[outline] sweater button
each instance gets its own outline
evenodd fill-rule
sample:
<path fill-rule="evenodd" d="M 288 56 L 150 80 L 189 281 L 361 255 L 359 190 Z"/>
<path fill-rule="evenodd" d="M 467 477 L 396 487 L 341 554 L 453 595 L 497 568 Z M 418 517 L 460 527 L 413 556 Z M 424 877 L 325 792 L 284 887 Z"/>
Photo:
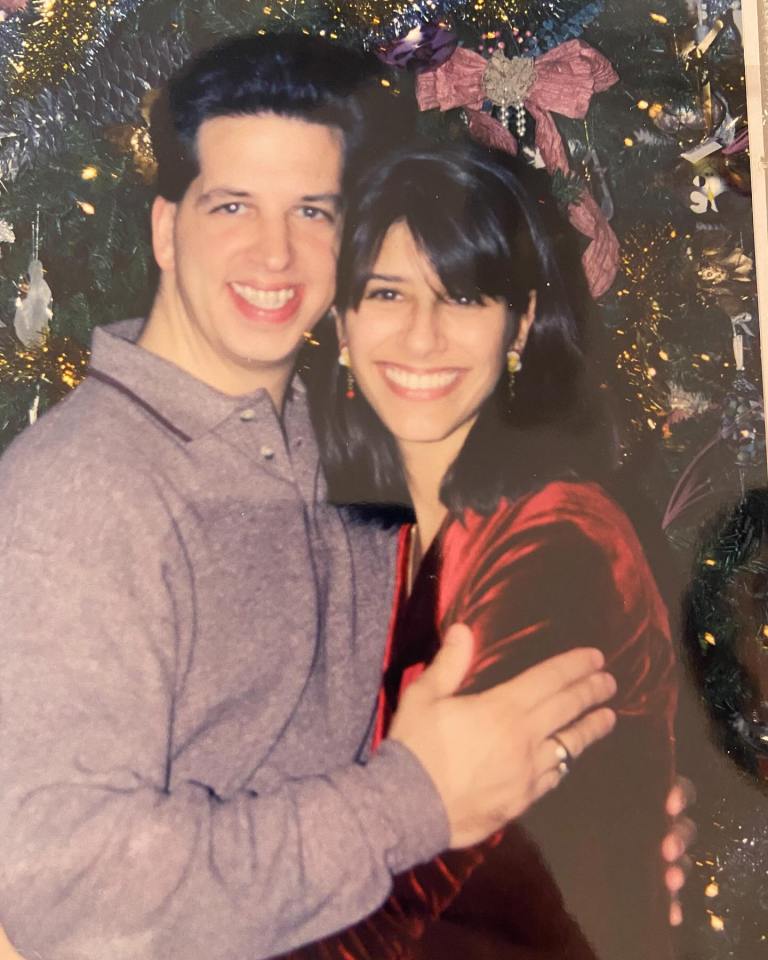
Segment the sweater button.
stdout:
<path fill-rule="evenodd" d="M 252 421 L 257 417 L 256 411 L 252 408 L 248 408 L 241 411 L 239 416 L 241 420 L 247 422 Z"/>
<path fill-rule="evenodd" d="M 260 453 L 263 458 L 267 460 L 273 459 L 275 455 L 274 449 L 266 445 L 265 445 L 260 448 Z"/>

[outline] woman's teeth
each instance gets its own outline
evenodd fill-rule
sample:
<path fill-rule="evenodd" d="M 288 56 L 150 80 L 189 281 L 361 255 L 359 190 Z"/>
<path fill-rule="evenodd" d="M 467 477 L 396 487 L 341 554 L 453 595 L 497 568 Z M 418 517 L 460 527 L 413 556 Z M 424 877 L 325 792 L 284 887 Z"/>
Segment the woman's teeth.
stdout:
<path fill-rule="evenodd" d="M 459 375 L 459 371 L 443 371 L 431 373 L 417 373 L 396 367 L 384 366 L 384 375 L 395 384 L 410 390 L 433 390 L 442 388 L 447 386 L 457 379 Z"/>
<path fill-rule="evenodd" d="M 277 290 L 269 290 L 259 289 L 238 283 L 232 283 L 231 286 L 236 293 L 249 303 L 261 309 L 272 310 L 278 310 L 287 304 L 295 295 L 295 288 L 291 287 Z"/>

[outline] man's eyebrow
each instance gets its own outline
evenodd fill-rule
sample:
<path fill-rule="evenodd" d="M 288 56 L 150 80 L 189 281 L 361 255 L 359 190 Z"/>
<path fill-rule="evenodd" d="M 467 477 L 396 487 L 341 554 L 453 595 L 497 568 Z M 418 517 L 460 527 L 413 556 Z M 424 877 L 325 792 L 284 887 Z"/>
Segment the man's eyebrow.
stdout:
<path fill-rule="evenodd" d="M 230 198 L 237 199 L 249 199 L 253 196 L 249 191 L 224 186 L 212 188 L 199 196 L 197 203 L 204 205 L 216 199 Z M 341 194 L 330 192 L 325 193 L 305 195 L 300 198 L 302 203 L 329 203 L 338 211 L 342 207 Z"/>
<path fill-rule="evenodd" d="M 341 195 L 338 193 L 322 193 L 318 194 L 306 195 L 301 198 L 302 202 L 313 203 L 328 203 L 333 205 L 338 211 L 341 207 Z"/>
<path fill-rule="evenodd" d="M 206 204 L 212 200 L 227 197 L 241 199 L 251 198 L 251 194 L 247 191 L 226 187 L 216 187 L 200 195 L 197 201 L 198 204 Z"/>

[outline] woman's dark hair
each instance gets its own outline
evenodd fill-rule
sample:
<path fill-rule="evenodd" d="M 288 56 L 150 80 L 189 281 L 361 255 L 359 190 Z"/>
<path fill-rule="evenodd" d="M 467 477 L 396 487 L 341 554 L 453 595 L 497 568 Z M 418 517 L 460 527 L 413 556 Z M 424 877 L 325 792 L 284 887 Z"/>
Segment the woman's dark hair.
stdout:
<path fill-rule="evenodd" d="M 158 193 L 170 202 L 178 202 L 199 172 L 195 139 L 203 121 L 217 117 L 270 113 L 339 128 L 345 137 L 345 175 L 351 178 L 358 163 L 379 156 L 383 143 L 397 143 L 407 136 L 412 127 L 414 109 L 391 94 L 381 81 L 386 76 L 382 64 L 372 57 L 320 37 L 291 33 L 233 38 L 191 60 L 168 84 L 152 109 L 151 135 L 158 166 Z"/>
<path fill-rule="evenodd" d="M 454 514 L 469 508 L 485 513 L 493 512 L 501 497 L 515 498 L 554 479 L 603 479 L 616 463 L 616 436 L 606 409 L 597 360 L 586 352 L 598 345 L 589 296 L 571 232 L 552 201 L 549 183 L 540 173 L 504 153 L 465 143 L 399 152 L 380 164 L 365 178 L 351 200 L 339 261 L 337 305 L 341 312 L 357 309 L 387 230 L 396 222 L 404 222 L 452 297 L 503 299 L 516 319 L 526 312 L 531 289 L 537 290 L 536 314 L 515 382 L 515 398 L 510 401 L 506 371 L 482 408 L 458 457 L 443 479 L 441 499 Z M 408 506 L 409 499 L 396 443 L 359 391 L 354 399 L 346 399 L 343 371 L 335 370 L 327 376 L 310 377 L 316 425 L 331 498 L 335 503 Z"/>

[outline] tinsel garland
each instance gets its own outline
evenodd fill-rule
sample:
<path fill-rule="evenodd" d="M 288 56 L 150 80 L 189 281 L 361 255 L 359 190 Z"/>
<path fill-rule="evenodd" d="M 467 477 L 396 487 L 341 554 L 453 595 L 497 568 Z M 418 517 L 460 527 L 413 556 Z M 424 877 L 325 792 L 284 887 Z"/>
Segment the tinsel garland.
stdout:
<path fill-rule="evenodd" d="M 96 54 L 109 39 L 117 25 L 136 12 L 143 0 L 99 0 L 98 4 L 90 0 L 35 0 L 29 12 L 5 26 L 0 37 L 0 76 L 4 78 L 6 88 L 3 99 L 30 99 L 46 88 L 55 88 L 66 79 L 78 75 L 85 65 L 92 63 Z"/>
<path fill-rule="evenodd" d="M 160 85 L 190 54 L 184 38 L 156 37 L 149 35 L 135 35 L 110 45 L 107 55 L 96 60 L 77 78 L 63 82 L 57 89 L 46 89 L 32 100 L 15 102 L 0 114 L 0 180 L 12 181 L 41 157 L 53 154 L 66 147 L 68 132 L 75 123 L 83 123 L 95 129 L 111 124 L 134 122 L 139 119 L 143 99 L 150 90 Z"/>
<path fill-rule="evenodd" d="M 428 24 L 440 24 L 481 35 L 499 32 L 529 55 L 538 55 L 567 40 L 579 37 L 583 31 L 604 10 L 604 0 L 515 0 L 378 0 L 360 0 L 353 3 L 336 3 L 333 7 L 333 19 L 347 35 L 357 33 L 367 46 L 375 47 L 403 38 L 412 30 Z"/>

